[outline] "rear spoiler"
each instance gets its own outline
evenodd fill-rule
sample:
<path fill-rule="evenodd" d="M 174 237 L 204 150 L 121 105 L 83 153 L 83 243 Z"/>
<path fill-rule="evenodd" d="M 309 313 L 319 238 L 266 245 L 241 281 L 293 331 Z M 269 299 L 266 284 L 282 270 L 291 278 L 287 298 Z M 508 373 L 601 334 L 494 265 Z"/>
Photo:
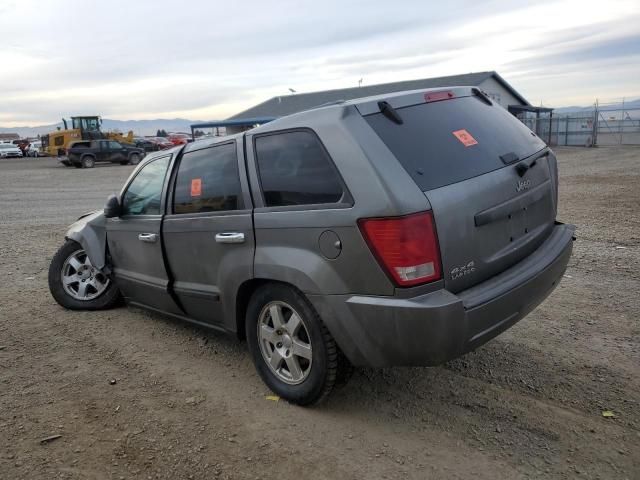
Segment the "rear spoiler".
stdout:
<path fill-rule="evenodd" d="M 469 87 L 446 87 L 397 92 L 354 100 L 346 103 L 353 103 L 358 110 L 360 114 L 364 116 L 379 113 L 382 111 L 380 104 L 386 105 L 394 109 L 403 108 L 403 107 L 463 97 L 473 96 L 477 95 L 486 103 L 493 104 L 486 94 L 476 87 L 467 86 Z"/>

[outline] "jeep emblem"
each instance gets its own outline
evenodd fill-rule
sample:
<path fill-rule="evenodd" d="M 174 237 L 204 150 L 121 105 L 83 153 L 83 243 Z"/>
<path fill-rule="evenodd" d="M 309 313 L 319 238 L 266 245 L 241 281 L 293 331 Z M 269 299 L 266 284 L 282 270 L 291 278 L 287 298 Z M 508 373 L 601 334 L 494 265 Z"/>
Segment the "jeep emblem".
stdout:
<path fill-rule="evenodd" d="M 522 180 L 517 182 L 516 191 L 519 192 L 520 192 L 529 188 L 530 188 L 531 184 L 531 180 L 529 179 L 525 180 Z"/>

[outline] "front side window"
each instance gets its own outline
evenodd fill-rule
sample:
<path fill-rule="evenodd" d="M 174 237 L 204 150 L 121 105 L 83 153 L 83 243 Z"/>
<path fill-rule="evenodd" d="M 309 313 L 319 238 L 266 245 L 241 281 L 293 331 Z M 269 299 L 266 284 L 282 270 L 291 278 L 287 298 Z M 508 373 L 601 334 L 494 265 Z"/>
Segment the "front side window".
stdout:
<path fill-rule="evenodd" d="M 243 209 L 236 148 L 235 142 L 225 144 L 190 152 L 184 154 L 180 162 L 177 175 L 174 196 L 173 212 L 179 214 L 211 212 Z"/>
<path fill-rule="evenodd" d="M 129 185 L 123 197 L 122 204 L 123 215 L 159 215 L 164 181 L 166 172 L 169 164 L 170 157 L 163 157 L 150 162 L 144 166 Z"/>
<path fill-rule="evenodd" d="M 265 206 L 270 207 L 338 203 L 343 195 L 343 188 L 336 170 L 316 135 L 309 131 L 292 131 L 256 137 L 255 142 L 255 150 L 261 185 L 264 197 Z"/>

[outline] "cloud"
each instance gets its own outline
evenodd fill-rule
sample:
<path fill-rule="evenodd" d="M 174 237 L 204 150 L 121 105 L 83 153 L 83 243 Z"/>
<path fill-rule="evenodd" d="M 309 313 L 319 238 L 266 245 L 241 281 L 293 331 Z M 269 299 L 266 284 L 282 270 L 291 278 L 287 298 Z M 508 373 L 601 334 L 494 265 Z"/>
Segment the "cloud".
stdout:
<path fill-rule="evenodd" d="M 485 70 L 497 70 L 531 101 L 543 100 L 555 105 L 590 101 L 604 91 L 640 95 L 629 78 L 640 78 L 638 63 L 640 6 L 637 1 L 617 0 L 606 3 L 568 0 L 531 3 L 500 0 L 481 2 L 453 0 L 439 6 L 419 0 L 401 2 L 328 0 L 321 2 L 306 0 L 276 2 L 251 0 L 236 4 L 199 0 L 180 5 L 168 0 L 89 2 L 81 0 L 21 1 L 0 4 L 0 29 L 3 33 L 3 46 L 0 51 L 0 125 L 49 123 L 70 114 L 96 113 L 114 118 L 152 118 L 160 116 L 195 116 L 206 119 L 224 118 L 292 87 L 299 91 L 355 86 L 361 77 L 367 84 Z M 616 74 L 607 80 L 597 65 L 604 65 Z"/>

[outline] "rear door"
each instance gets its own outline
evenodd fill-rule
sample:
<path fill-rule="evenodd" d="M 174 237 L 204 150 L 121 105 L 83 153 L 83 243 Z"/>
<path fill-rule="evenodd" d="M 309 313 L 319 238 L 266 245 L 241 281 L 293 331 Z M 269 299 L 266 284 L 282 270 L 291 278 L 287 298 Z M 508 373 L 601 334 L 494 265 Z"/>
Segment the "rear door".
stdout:
<path fill-rule="evenodd" d="M 232 140 L 206 147 L 188 150 L 182 155 L 172 181 L 171 204 L 164 223 L 163 234 L 168 264 L 174 280 L 172 288 L 189 317 L 204 323 L 221 326 L 235 308 L 235 296 L 240 284 L 253 276 L 254 239 L 251 201 L 246 178 L 242 145 Z M 235 318 L 226 328 L 235 329 Z"/>
<path fill-rule="evenodd" d="M 524 125 L 499 105 L 493 103 L 481 94 L 461 96 L 452 95 L 430 95 L 440 101 L 430 101 L 426 94 L 423 102 L 394 109 L 403 121 L 400 125 L 379 112 L 365 118 L 428 198 L 433 210 L 440 247 L 445 285 L 450 291 L 455 292 L 468 288 L 508 268 L 531 253 L 546 239 L 553 227 L 556 211 L 556 172 L 555 159 L 544 143 Z"/>
<path fill-rule="evenodd" d="M 165 312 L 176 314 L 183 314 L 168 292 L 169 280 L 163 257 L 163 248 L 161 235 L 162 215 L 167 182 L 166 177 L 172 155 L 167 155 L 153 160 L 142 167 L 126 187 L 121 197 L 121 201 L 123 213 L 120 217 L 107 219 L 107 241 L 112 261 L 115 280 L 124 296 L 130 301 Z"/>

